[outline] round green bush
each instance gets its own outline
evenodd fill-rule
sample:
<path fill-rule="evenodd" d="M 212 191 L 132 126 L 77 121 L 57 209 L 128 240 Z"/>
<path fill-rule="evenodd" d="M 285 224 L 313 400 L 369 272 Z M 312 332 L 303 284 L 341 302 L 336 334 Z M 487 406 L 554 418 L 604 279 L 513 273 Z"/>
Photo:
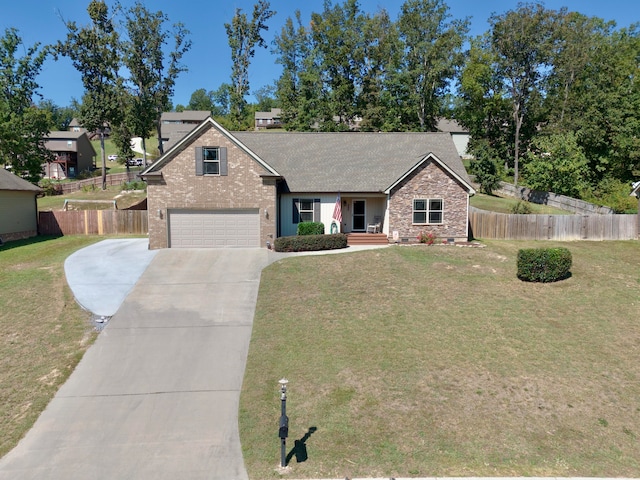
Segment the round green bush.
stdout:
<path fill-rule="evenodd" d="M 518 251 L 517 264 L 517 274 L 518 278 L 524 281 L 537 282 L 553 282 L 571 277 L 570 271 L 572 264 L 572 257 L 570 252 L 567 248 L 561 247 L 555 248 L 522 249 Z"/>

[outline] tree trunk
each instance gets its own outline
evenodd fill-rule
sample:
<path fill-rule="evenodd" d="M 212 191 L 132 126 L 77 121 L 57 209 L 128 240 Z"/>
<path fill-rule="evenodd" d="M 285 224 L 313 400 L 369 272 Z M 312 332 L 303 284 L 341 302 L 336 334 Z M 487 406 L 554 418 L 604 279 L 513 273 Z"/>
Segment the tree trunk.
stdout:
<path fill-rule="evenodd" d="M 519 141 L 520 131 L 523 120 L 523 116 L 518 114 L 515 112 L 514 118 L 515 117 L 516 124 L 514 144 L 514 186 L 518 186 L 519 166 Z"/>
<path fill-rule="evenodd" d="M 158 148 L 160 156 L 164 154 L 162 137 L 161 130 L 161 113 L 157 113 L 156 124 L 156 130 L 158 142 Z"/>

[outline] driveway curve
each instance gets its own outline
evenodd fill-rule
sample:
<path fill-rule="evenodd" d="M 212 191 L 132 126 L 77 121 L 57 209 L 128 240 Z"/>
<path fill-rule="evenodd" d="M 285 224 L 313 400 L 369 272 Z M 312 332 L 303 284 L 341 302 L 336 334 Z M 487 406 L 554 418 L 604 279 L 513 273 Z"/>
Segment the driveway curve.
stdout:
<path fill-rule="evenodd" d="M 0 460 L 0 478 L 23 479 L 178 479 L 247 479 L 240 446 L 237 422 L 239 399 L 250 339 L 261 270 L 269 263 L 269 252 L 263 249 L 191 249 L 158 251 L 98 339 L 19 445 Z"/>

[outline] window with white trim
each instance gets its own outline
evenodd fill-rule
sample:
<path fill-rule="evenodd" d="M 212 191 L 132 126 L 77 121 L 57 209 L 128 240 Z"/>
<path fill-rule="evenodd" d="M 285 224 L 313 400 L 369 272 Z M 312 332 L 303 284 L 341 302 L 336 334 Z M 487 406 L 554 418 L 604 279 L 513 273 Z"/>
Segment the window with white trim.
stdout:
<path fill-rule="evenodd" d="M 314 199 L 300 199 L 299 208 L 299 218 L 300 222 L 314 222 Z"/>
<path fill-rule="evenodd" d="M 321 206 L 321 202 L 319 198 L 294 198 L 292 201 L 293 216 L 292 223 L 297 224 L 303 222 L 316 222 L 320 221 Z"/>
<path fill-rule="evenodd" d="M 414 199 L 413 202 L 413 219 L 412 217 L 413 224 L 443 224 L 443 199 Z"/>
<path fill-rule="evenodd" d="M 218 147 L 203 147 L 203 159 L 204 175 L 220 175 L 220 151 Z"/>

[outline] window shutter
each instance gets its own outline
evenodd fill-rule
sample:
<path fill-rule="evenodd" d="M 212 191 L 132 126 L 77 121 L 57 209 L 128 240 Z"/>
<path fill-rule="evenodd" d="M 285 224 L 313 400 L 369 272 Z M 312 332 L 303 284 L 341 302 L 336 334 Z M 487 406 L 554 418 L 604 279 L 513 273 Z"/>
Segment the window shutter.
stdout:
<path fill-rule="evenodd" d="M 292 220 L 293 224 L 298 224 L 299 222 L 299 199 L 295 198 L 292 201 L 292 206 L 293 216 Z"/>
<path fill-rule="evenodd" d="M 313 216 L 314 223 L 315 222 L 320 222 L 321 216 L 321 199 L 314 199 Z"/>
<path fill-rule="evenodd" d="M 203 157 L 203 151 L 202 147 L 195 147 L 195 156 L 196 172 L 196 176 L 203 176 L 204 172 Z"/>
<path fill-rule="evenodd" d="M 225 147 L 221 147 L 219 148 L 220 160 L 220 175 L 223 176 L 227 176 L 228 174 L 227 150 L 227 148 Z"/>

